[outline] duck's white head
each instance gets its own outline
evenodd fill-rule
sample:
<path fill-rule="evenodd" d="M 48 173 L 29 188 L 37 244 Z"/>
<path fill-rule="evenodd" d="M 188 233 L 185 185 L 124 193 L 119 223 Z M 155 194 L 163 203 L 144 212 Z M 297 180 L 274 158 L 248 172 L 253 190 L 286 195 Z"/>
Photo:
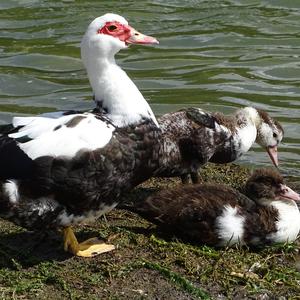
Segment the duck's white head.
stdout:
<path fill-rule="evenodd" d="M 259 116 L 261 121 L 257 129 L 257 135 L 256 142 L 261 146 L 266 149 L 274 165 L 278 168 L 278 152 L 277 147 L 283 138 L 284 132 L 283 128 L 280 123 L 269 116 L 266 112 L 261 110 L 257 110 Z"/>
<path fill-rule="evenodd" d="M 277 148 L 278 144 L 282 141 L 284 133 L 283 129 L 279 122 L 270 117 L 269 114 L 262 110 L 251 107 L 246 107 L 242 109 L 241 108 L 240 113 L 246 117 L 247 121 L 253 124 L 256 128 L 256 136 L 255 141 L 262 147 L 266 150 L 275 166 L 278 167 L 278 152 Z"/>
<path fill-rule="evenodd" d="M 108 13 L 93 20 L 88 27 L 83 37 L 81 44 L 81 52 L 82 60 L 87 71 L 90 83 L 92 87 L 97 106 L 101 106 L 108 114 L 108 116 L 116 126 L 125 126 L 139 121 L 142 117 L 151 118 L 157 125 L 157 122 L 148 104 L 136 86 L 122 69 L 116 64 L 114 56 L 120 50 L 128 47 L 129 44 L 158 44 L 158 41 L 153 37 L 144 35 L 133 28 L 128 23 L 123 17 L 112 13 Z"/>
<path fill-rule="evenodd" d="M 101 56 L 109 58 L 113 58 L 116 53 L 122 49 L 127 48 L 128 44 L 158 44 L 158 41 L 153 37 L 144 35 L 135 30 L 134 28 L 129 25 L 125 18 L 119 15 L 111 13 L 108 13 L 93 20 L 89 25 L 82 40 L 81 47 L 81 53 L 84 64 L 90 55 Z"/>

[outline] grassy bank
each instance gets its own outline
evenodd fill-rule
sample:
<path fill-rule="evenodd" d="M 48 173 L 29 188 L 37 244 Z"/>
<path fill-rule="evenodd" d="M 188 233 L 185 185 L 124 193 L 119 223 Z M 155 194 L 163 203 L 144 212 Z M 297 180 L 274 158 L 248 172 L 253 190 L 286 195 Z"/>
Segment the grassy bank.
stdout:
<path fill-rule="evenodd" d="M 116 209 L 106 216 L 107 222 L 103 219 L 90 225 L 82 225 L 75 228 L 79 240 L 94 236 L 102 237 L 117 246 L 116 250 L 91 259 L 74 258 L 62 251 L 62 238 L 58 232 L 50 232 L 45 236 L 28 232 L 6 221 L 0 221 L 0 299 L 6 299 L 200 299 L 273 299 L 281 297 L 288 299 L 300 299 L 300 274 L 297 270 L 298 248 L 297 244 L 268 247 L 258 252 L 244 248 L 225 249 L 219 250 L 210 247 L 185 244 L 177 240 L 164 237 L 153 225 L 134 214 L 120 209 Z M 248 174 L 248 170 L 234 165 L 215 168 L 207 167 L 202 173 L 203 180 L 208 181 L 224 182 L 237 187 L 241 186 Z M 176 180 L 159 180 L 155 179 L 143 184 L 148 187 L 169 187 L 180 182 Z"/>

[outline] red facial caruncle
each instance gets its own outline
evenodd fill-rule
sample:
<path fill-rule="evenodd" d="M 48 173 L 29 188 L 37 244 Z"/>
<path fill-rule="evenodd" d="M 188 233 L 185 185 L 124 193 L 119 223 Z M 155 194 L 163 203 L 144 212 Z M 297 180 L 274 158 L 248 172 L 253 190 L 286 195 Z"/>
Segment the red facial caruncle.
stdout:
<path fill-rule="evenodd" d="M 121 41 L 125 42 L 127 44 L 158 44 L 158 41 L 154 38 L 153 37 L 144 35 L 136 30 L 130 26 L 125 24 L 122 24 L 116 21 L 111 21 L 113 22 L 106 22 L 106 24 L 100 29 L 98 31 L 99 34 L 105 34 L 117 38 Z"/>
<path fill-rule="evenodd" d="M 130 33 L 131 29 L 130 26 L 121 24 L 121 23 L 114 21 L 116 22 L 107 22 L 102 28 L 98 30 L 98 33 L 110 35 L 114 37 L 116 37 L 125 42 L 130 36 L 131 35 Z"/>

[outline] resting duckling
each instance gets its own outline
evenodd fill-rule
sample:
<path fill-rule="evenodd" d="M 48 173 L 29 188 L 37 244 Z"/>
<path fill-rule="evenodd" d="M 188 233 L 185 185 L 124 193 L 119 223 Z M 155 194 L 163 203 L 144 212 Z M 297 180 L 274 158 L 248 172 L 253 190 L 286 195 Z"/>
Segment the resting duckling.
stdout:
<path fill-rule="evenodd" d="M 185 240 L 213 246 L 231 246 L 235 244 L 258 246 L 276 243 L 292 242 L 297 238 L 300 228 L 300 215 L 299 210 L 295 202 L 300 200 L 299 194 L 295 192 L 283 183 L 283 178 L 278 172 L 272 169 L 258 169 L 248 180 L 245 187 L 246 196 L 227 186 L 214 184 L 188 185 L 182 186 L 169 190 L 162 190 L 142 201 L 135 203 L 132 209 L 143 217 L 156 224 L 162 230 Z"/>
<path fill-rule="evenodd" d="M 180 176 L 183 183 L 187 183 L 189 174 L 190 174 L 193 183 L 199 183 L 198 169 L 207 162 L 220 163 L 224 163 L 233 162 L 249 150 L 254 143 L 256 142 L 267 151 L 274 165 L 278 167 L 277 146 L 281 141 L 283 137 L 283 130 L 282 126 L 265 112 L 261 110 L 250 107 L 246 107 L 237 110 L 232 116 L 225 116 L 220 113 L 210 113 L 198 108 L 190 108 L 171 113 L 166 114 L 159 118 L 158 121 L 163 133 L 161 141 L 163 151 L 160 157 L 160 167 L 156 172 L 156 177 L 175 177 Z"/>

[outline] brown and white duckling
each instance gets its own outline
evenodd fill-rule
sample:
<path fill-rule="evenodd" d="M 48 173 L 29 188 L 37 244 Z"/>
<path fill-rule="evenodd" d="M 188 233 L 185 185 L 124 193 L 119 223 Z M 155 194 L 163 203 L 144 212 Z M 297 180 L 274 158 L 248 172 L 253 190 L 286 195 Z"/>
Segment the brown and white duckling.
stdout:
<path fill-rule="evenodd" d="M 246 107 L 237 110 L 232 116 L 225 116 L 220 113 L 213 113 L 207 112 L 199 108 L 190 108 L 171 113 L 166 114 L 159 118 L 158 121 L 163 133 L 161 141 L 163 150 L 160 156 L 160 167 L 156 173 L 156 177 L 175 177 L 180 176 L 183 183 L 188 182 L 188 176 L 190 173 L 193 184 L 199 182 L 198 169 L 207 162 L 220 163 L 227 163 L 236 160 L 250 149 L 252 145 L 256 142 L 267 151 L 274 165 L 278 167 L 277 146 L 281 141 L 283 137 L 283 130 L 282 126 L 265 112 L 261 110 L 250 107 Z"/>
<path fill-rule="evenodd" d="M 169 190 L 162 190 L 144 200 L 134 203 L 132 210 L 138 213 L 143 217 L 156 224 L 164 231 L 188 241 L 215 246 L 224 246 L 238 244 L 253 246 L 260 246 L 274 243 L 291 242 L 297 238 L 300 228 L 300 213 L 295 201 L 300 201 L 299 195 L 283 183 L 283 178 L 277 171 L 270 169 L 258 169 L 248 180 L 245 187 L 246 196 L 227 186 L 212 184 L 185 185 Z"/>

